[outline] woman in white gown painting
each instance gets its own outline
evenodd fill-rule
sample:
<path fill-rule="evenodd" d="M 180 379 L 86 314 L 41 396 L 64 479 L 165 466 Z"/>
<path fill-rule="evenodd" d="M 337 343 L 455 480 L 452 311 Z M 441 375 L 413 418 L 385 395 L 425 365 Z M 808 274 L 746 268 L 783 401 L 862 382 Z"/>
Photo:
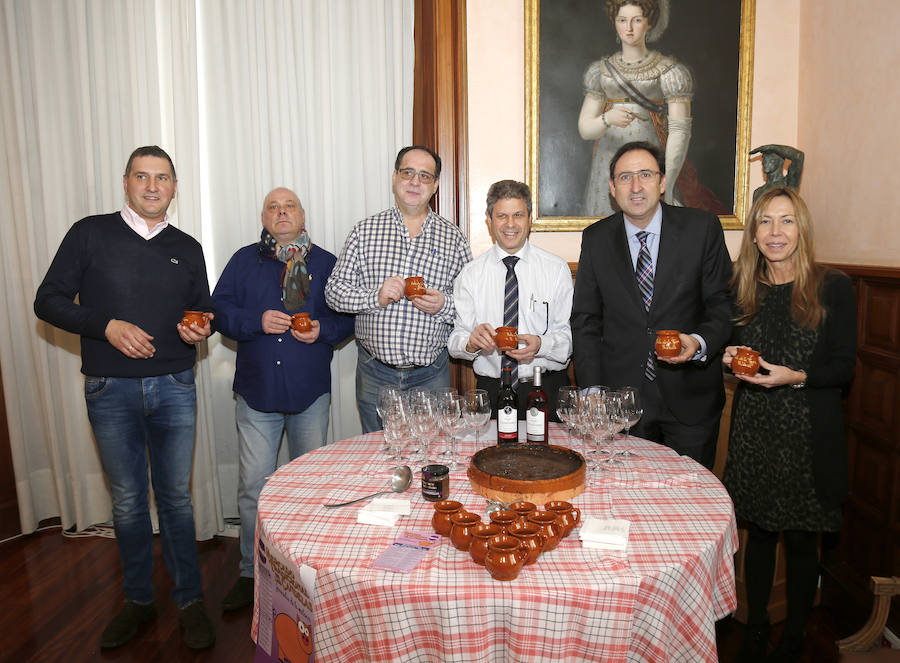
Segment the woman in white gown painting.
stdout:
<path fill-rule="evenodd" d="M 646 44 L 660 36 L 668 24 L 669 0 L 606 0 L 606 12 L 621 43 L 621 51 L 592 63 L 584 75 L 585 96 L 578 120 L 578 129 L 582 139 L 594 141 L 593 157 L 582 209 L 583 216 L 604 217 L 613 213 L 608 187 L 610 158 L 622 144 L 633 141 L 647 141 L 664 149 L 668 187 L 663 200 L 670 204 L 685 204 L 715 211 L 717 200 L 704 200 L 711 193 L 698 185 L 696 175 L 689 164 L 685 169 L 689 177 L 680 178 L 691 137 L 691 103 L 694 91 L 694 82 L 690 71 L 675 58 L 648 49 Z"/>

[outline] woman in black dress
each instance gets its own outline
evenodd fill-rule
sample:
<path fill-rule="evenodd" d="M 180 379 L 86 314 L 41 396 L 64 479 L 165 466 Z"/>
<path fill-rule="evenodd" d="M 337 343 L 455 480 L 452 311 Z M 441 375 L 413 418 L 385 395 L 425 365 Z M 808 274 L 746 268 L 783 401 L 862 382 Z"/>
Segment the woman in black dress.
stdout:
<path fill-rule="evenodd" d="M 727 462 L 723 480 L 734 502 L 736 514 L 748 526 L 749 536 L 745 556 L 748 608 L 748 625 L 738 661 L 796 661 L 802 652 L 806 620 L 813 603 L 819 575 L 817 545 L 818 531 L 839 531 L 847 485 L 847 446 L 840 397 L 854 375 L 856 346 L 856 305 L 851 283 L 843 273 L 815 264 L 810 215 L 804 202 L 792 188 L 774 188 L 761 195 L 751 208 L 732 282 L 735 311 L 734 345 L 726 347 L 723 362 L 728 368 L 741 345 L 759 351 L 760 370 L 753 376 L 737 376 L 741 381 L 735 394 Z M 779 533 L 783 534 L 787 560 L 788 616 L 783 636 L 769 658 L 764 658 L 769 634 L 768 601 L 774 573 L 775 549 Z"/>

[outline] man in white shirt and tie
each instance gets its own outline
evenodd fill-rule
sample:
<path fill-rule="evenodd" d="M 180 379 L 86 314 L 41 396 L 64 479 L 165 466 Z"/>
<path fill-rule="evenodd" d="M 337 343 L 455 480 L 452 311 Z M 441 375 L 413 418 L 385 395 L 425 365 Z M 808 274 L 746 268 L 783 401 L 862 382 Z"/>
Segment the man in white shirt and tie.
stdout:
<path fill-rule="evenodd" d="M 558 387 L 569 384 L 567 367 L 572 351 L 572 337 L 569 321 L 573 292 L 571 273 L 565 260 L 531 244 L 528 240 L 532 225 L 532 205 L 530 189 L 526 184 L 511 180 L 502 180 L 491 185 L 487 197 L 486 220 L 495 243 L 491 248 L 463 268 L 454 283 L 455 325 L 447 343 L 451 356 L 472 361 L 478 387 L 488 391 L 495 417 L 502 366 L 509 366 L 518 382 L 527 383 L 516 386 L 519 403 L 519 418 L 524 419 L 524 406 L 535 366 L 541 368 L 543 389 L 549 397 L 551 418 L 556 421 L 555 406 Z M 517 326 L 519 343 L 517 349 L 500 352 L 495 341 L 495 329 L 500 326 Z"/>

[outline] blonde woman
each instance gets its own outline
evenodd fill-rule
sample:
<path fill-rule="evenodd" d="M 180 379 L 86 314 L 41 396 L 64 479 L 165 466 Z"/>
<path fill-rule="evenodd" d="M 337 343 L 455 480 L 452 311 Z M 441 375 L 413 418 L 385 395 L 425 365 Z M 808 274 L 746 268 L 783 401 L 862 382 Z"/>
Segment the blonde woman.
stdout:
<path fill-rule="evenodd" d="M 759 351 L 760 370 L 753 376 L 737 375 L 740 381 L 734 400 L 727 462 L 723 480 L 734 501 L 736 513 L 750 531 L 745 557 L 748 605 L 748 624 L 738 661 L 763 661 L 769 638 L 768 604 L 775 563 L 775 547 L 780 532 L 783 536 L 787 558 L 788 619 L 781 639 L 767 661 L 796 661 L 802 653 L 806 620 L 813 603 L 818 577 L 817 534 L 821 531 L 839 531 L 847 485 L 847 445 L 840 398 L 854 375 L 856 346 L 856 307 L 852 286 L 846 275 L 815 263 L 811 219 L 806 205 L 794 190 L 781 187 L 765 191 L 751 207 L 732 281 L 735 310 L 734 345 L 726 346 L 723 361 L 728 368 L 741 345 Z"/>

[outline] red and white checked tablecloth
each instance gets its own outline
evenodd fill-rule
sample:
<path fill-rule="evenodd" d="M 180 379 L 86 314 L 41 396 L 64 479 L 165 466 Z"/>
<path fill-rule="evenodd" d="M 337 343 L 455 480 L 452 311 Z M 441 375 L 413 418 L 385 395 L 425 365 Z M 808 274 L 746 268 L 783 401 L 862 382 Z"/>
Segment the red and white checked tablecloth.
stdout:
<path fill-rule="evenodd" d="M 412 512 L 392 528 L 357 524 L 357 510 L 366 503 L 335 509 L 324 509 L 322 503 L 345 501 L 387 488 L 392 463 L 381 449 L 384 439 L 380 431 L 326 446 L 285 465 L 269 479 L 259 499 L 257 534 L 294 564 L 315 568 L 313 645 L 316 661 L 680 661 L 692 663 L 717 661 L 714 622 L 735 610 L 736 599 L 733 557 L 738 541 L 733 505 L 722 484 L 703 467 L 665 447 L 631 437 L 627 445 L 637 453 L 598 475 L 590 474 L 585 492 L 571 500 L 587 516 L 625 519 L 631 522 L 627 552 L 612 552 L 582 547 L 577 529 L 554 550 L 543 555 L 511 582 L 498 581 L 445 539 L 411 574 L 392 573 L 371 568 L 372 561 L 391 545 L 401 528 L 430 532 L 433 504 L 422 499 L 418 476 L 404 496 L 411 497 Z M 482 513 L 487 501 L 470 488 L 463 463 L 451 475 L 451 496 L 473 512 Z M 553 444 L 568 444 L 565 430 L 550 424 Z M 460 456 L 468 457 L 477 449 L 472 439 L 459 443 Z M 259 614 L 256 604 L 252 632 L 256 638 Z"/>

